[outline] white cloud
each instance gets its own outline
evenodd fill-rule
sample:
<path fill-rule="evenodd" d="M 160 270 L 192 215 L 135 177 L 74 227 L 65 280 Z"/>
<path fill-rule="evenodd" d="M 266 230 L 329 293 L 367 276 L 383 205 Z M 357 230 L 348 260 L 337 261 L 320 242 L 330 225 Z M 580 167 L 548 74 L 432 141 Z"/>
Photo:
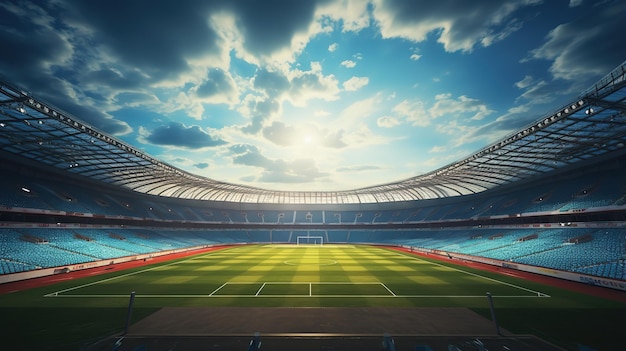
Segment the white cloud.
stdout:
<path fill-rule="evenodd" d="M 432 153 L 441 153 L 447 151 L 447 147 L 443 146 L 434 146 L 427 152 Z"/>
<path fill-rule="evenodd" d="M 369 83 L 369 78 L 365 77 L 351 77 L 351 78 L 343 83 L 343 86 L 346 91 L 355 91 L 360 89 L 365 86 Z"/>
<path fill-rule="evenodd" d="M 336 21 L 340 21 L 341 20 L 343 32 L 357 32 L 369 26 L 370 24 L 370 17 L 368 9 L 369 1 L 357 0 L 341 0 L 337 1 L 329 2 L 318 8 L 318 15 L 323 16 L 327 16 Z"/>
<path fill-rule="evenodd" d="M 419 126 L 424 127 L 430 125 L 431 121 L 431 118 L 426 110 L 423 102 L 418 100 L 411 101 L 407 100 L 402 101 L 391 110 L 396 113 L 399 118 L 405 120 L 413 126 Z"/>
<path fill-rule="evenodd" d="M 481 120 L 488 115 L 494 112 L 478 100 L 462 95 L 455 99 L 451 98 L 451 94 L 447 93 L 448 94 L 440 94 L 435 97 L 436 101 L 434 105 L 429 110 L 430 115 L 435 118 L 445 115 L 455 115 L 473 113 L 472 120 Z"/>
<path fill-rule="evenodd" d="M 581 5 L 583 2 L 583 0 L 570 0 L 569 5 L 570 8 L 576 7 Z"/>
<path fill-rule="evenodd" d="M 526 75 L 522 80 L 515 83 L 515 86 L 521 89 L 522 89 L 529 87 L 532 83 L 533 85 L 535 81 L 533 77 L 529 75 Z"/>
<path fill-rule="evenodd" d="M 401 124 L 401 122 L 397 117 L 391 116 L 384 116 L 377 119 L 377 126 L 383 128 L 391 128 Z"/>
<path fill-rule="evenodd" d="M 333 43 L 329 45 L 328 50 L 329 52 L 333 52 L 337 50 L 338 46 L 338 43 Z"/>
<path fill-rule="evenodd" d="M 416 61 L 420 59 L 423 56 L 415 53 L 411 55 L 410 58 L 411 60 Z"/>
<path fill-rule="evenodd" d="M 320 62 L 311 62 L 311 71 L 304 71 L 296 69 L 288 73 L 290 84 L 288 100 L 297 106 L 304 106 L 310 99 L 319 99 L 327 101 L 332 101 L 337 100 L 340 92 L 338 79 L 333 75 L 324 75 Z"/>
<path fill-rule="evenodd" d="M 345 60 L 341 62 L 341 65 L 347 68 L 352 68 L 356 66 L 356 62 L 355 62 L 351 60 Z"/>

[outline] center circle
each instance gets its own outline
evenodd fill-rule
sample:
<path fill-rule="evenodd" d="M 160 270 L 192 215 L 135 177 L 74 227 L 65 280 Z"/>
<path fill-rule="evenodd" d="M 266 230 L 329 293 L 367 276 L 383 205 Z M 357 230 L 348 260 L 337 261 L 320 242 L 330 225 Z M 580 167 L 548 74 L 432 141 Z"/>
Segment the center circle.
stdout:
<path fill-rule="evenodd" d="M 337 264 L 337 260 L 326 259 L 322 259 L 318 261 L 313 262 L 315 261 L 304 259 L 298 259 L 294 260 L 285 260 L 283 263 L 287 265 L 296 266 L 327 266 Z"/>

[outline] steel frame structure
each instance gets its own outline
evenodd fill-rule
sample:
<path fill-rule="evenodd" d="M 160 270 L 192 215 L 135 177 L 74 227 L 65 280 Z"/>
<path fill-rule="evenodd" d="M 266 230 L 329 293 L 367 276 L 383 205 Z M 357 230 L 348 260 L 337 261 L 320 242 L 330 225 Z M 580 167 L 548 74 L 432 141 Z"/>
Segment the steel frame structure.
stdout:
<path fill-rule="evenodd" d="M 579 164 L 596 157 L 620 157 L 626 152 L 626 61 L 574 100 L 516 132 L 509 135 L 465 158 L 429 173 L 391 183 L 344 191 L 276 191 L 218 181 L 190 173 L 167 164 L 114 137 L 102 132 L 12 84 L 0 80 L 0 153 L 23 158 L 43 165 L 142 193 L 167 197 L 224 202 L 270 204 L 360 204 L 411 201 L 449 197 L 479 193 L 489 189 L 538 176 L 552 171 Z"/>

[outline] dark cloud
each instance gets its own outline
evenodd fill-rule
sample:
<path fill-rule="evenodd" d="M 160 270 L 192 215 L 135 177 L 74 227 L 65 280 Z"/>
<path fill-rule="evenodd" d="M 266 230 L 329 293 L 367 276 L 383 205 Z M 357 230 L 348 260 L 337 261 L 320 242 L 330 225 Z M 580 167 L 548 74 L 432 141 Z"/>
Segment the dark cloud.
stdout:
<path fill-rule="evenodd" d="M 205 162 L 201 162 L 203 163 L 197 163 L 193 165 L 195 167 L 199 169 L 205 169 L 209 167 L 209 164 Z"/>
<path fill-rule="evenodd" d="M 63 103 L 63 109 L 73 115 L 78 117 L 79 119 L 96 128 L 112 135 L 123 135 L 131 132 L 131 128 L 126 122 L 115 119 L 112 116 L 93 107 L 89 106 L 74 104 L 68 100 Z"/>
<path fill-rule="evenodd" d="M 263 69 L 258 70 L 254 79 L 254 88 L 264 90 L 268 95 L 274 97 L 279 95 L 288 90 L 290 86 L 290 83 L 287 77 L 282 74 L 278 72 L 273 72 Z"/>
<path fill-rule="evenodd" d="M 236 91 L 235 83 L 231 77 L 222 69 L 211 69 L 208 73 L 207 78 L 202 84 L 197 87 L 196 93 L 199 97 L 203 98 L 218 95 L 224 94 L 229 95 Z"/>
<path fill-rule="evenodd" d="M 0 17 L 3 21 L 0 25 L 0 45 L 3 49 L 0 61 L 0 72 L 7 76 L 26 79 L 35 75 L 50 74 L 51 65 L 62 63 L 71 53 L 72 49 L 70 44 L 62 33 L 52 27 L 53 21 L 52 15 L 48 14 L 49 9 L 29 2 L 18 3 L 14 2 L 8 2 L 0 6 Z"/>
<path fill-rule="evenodd" d="M 173 77 L 188 69 L 187 59 L 201 56 L 209 52 L 217 52 L 219 48 L 217 36 L 210 26 L 207 16 L 211 2 L 203 1 L 189 1 L 183 4 L 173 1 L 163 1 L 141 0 L 137 1 L 115 0 L 94 0 L 92 1 L 76 1 L 68 3 L 64 15 L 76 25 L 85 27 L 92 33 L 94 42 L 107 48 L 127 64 L 146 72 L 154 79 Z"/>
<path fill-rule="evenodd" d="M 317 1 L 270 0 L 262 1 L 232 1 L 227 4 L 237 16 L 237 26 L 244 37 L 244 45 L 246 50 L 254 55 L 268 56 L 274 52 L 290 45 L 295 33 L 306 30 L 313 19 L 317 5 Z"/>
<path fill-rule="evenodd" d="M 465 1 L 449 0 L 427 1 L 386 0 L 376 2 L 374 14 L 377 18 L 383 34 L 390 37 L 397 36 L 416 41 L 424 40 L 427 33 L 434 33 L 447 51 L 471 51 L 476 44 L 489 45 L 495 41 L 503 39 L 517 29 L 521 28 L 521 23 L 515 21 L 509 22 L 509 18 L 512 13 L 520 8 L 541 3 L 539 0 L 518 1 L 514 0 L 496 1 L 487 0 L 481 1 Z"/>
<path fill-rule="evenodd" d="M 212 147 L 225 144 L 226 142 L 207 133 L 198 126 L 192 126 L 188 127 L 179 122 L 170 122 L 168 125 L 162 126 L 155 129 L 144 139 L 153 144 L 167 146 L 173 146 L 191 149 L 199 149 L 208 147 Z"/>
<path fill-rule="evenodd" d="M 540 47 L 532 51 L 531 58 L 540 59 L 546 59 L 552 61 L 551 71 L 555 78 L 576 81 L 581 84 L 589 85 L 621 64 L 624 60 L 626 52 L 623 41 L 611 39 L 623 31 L 623 23 L 626 16 L 626 7 L 622 1 L 608 1 L 610 2 L 596 4 L 593 8 L 593 13 L 588 16 L 583 16 L 571 22 L 560 25 L 550 32 L 545 43 Z"/>
<path fill-rule="evenodd" d="M 230 149 L 233 155 L 233 162 L 236 164 L 257 167 L 263 170 L 255 180 L 267 183 L 308 183 L 329 175 L 319 171 L 314 160 L 310 159 L 299 159 L 291 161 L 269 159 L 265 156 L 261 154 L 261 152 L 256 146 L 239 144 L 231 147 Z"/>
<path fill-rule="evenodd" d="M 103 68 L 86 72 L 79 78 L 82 85 L 93 85 L 95 91 L 98 85 L 99 87 L 105 86 L 115 90 L 125 90 L 143 88 L 148 82 L 147 78 L 136 71 L 128 71 L 123 73 L 119 70 L 110 68 Z"/>
<path fill-rule="evenodd" d="M 261 100 L 256 100 L 250 101 L 249 106 L 250 110 L 252 113 L 252 122 L 242 128 L 242 131 L 249 134 L 255 134 L 261 130 L 263 126 L 264 121 L 268 119 L 273 115 L 279 112 L 281 108 L 280 103 L 277 99 L 273 98 L 268 98 Z"/>

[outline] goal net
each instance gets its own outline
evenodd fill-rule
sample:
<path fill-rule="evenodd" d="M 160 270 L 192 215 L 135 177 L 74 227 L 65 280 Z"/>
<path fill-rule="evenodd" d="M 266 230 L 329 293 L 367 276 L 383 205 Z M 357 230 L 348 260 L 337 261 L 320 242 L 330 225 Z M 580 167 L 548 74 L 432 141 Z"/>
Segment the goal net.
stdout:
<path fill-rule="evenodd" d="M 323 236 L 297 236 L 297 245 L 323 245 Z"/>

